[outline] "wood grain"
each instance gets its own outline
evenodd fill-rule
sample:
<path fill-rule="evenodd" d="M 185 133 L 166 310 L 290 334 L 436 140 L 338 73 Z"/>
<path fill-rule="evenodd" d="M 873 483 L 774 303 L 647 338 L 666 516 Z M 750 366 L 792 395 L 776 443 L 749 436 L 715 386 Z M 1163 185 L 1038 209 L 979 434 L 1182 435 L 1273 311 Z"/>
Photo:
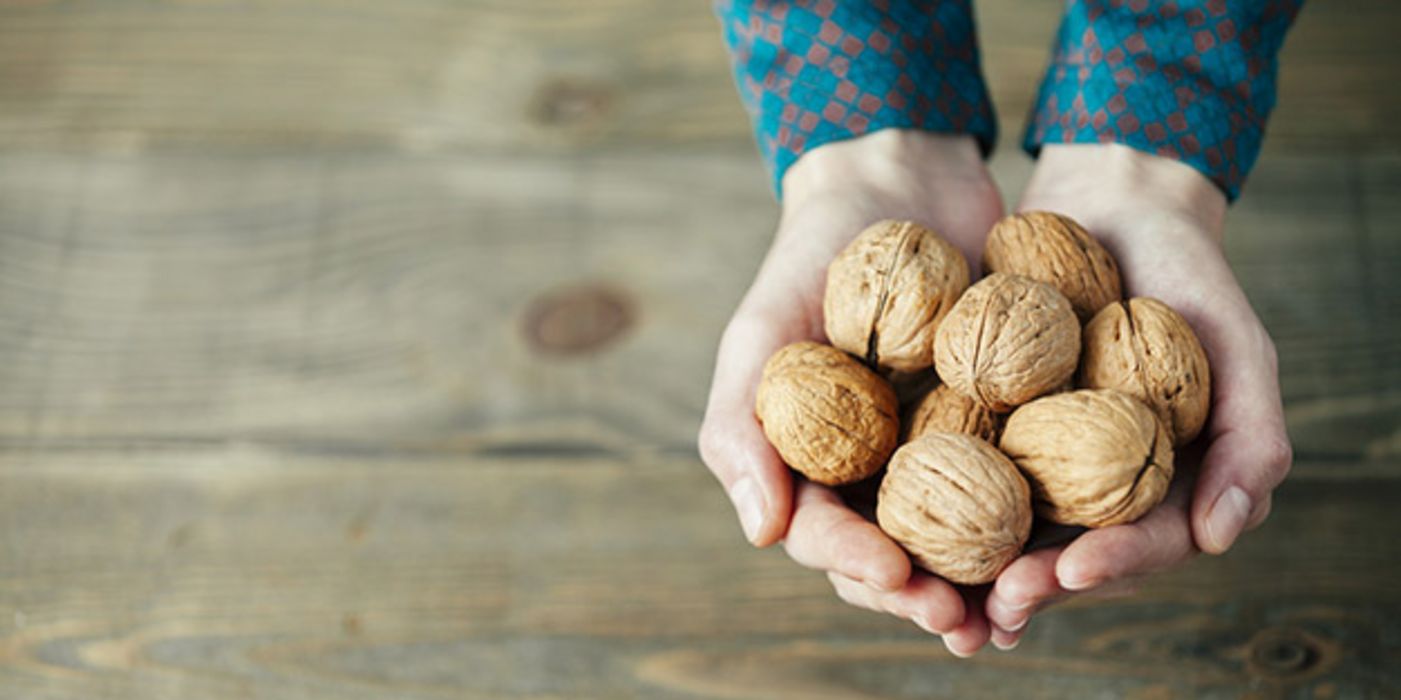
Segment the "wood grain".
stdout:
<path fill-rule="evenodd" d="M 1149 580 L 1136 598 L 1076 604 L 1037 618 L 1020 652 L 959 663 L 910 624 L 849 608 L 833 598 L 822 576 L 796 568 L 779 553 L 745 550 L 725 502 L 693 460 L 372 458 L 294 457 L 247 448 L 6 459 L 0 503 L 0 555 L 12 575 L 0 581 L 0 595 L 10 606 L 0 634 L 0 694 L 131 697 L 377 697 L 724 697 L 728 698 L 981 696 L 996 688 L 1038 688 L 1045 696 L 1237 697 L 1248 688 L 1305 694 L 1330 685 L 1343 694 L 1399 692 L 1401 593 L 1393 584 L 1401 550 L 1394 539 L 1372 536 L 1379 523 L 1392 523 L 1401 487 L 1394 479 L 1335 482 L 1298 478 L 1278 493 L 1275 519 L 1228 557 L 1202 560 L 1170 576 Z M 1251 662 L 1257 653 L 1305 659 L 1282 667 Z"/>
<path fill-rule="evenodd" d="M 470 151 L 547 153 L 646 150 L 660 144 L 749 149 L 747 125 L 735 96 L 709 3 L 612 0 L 605 2 L 400 0 L 396 2 L 301 0 L 267 3 L 232 0 L 174 2 L 12 0 L 0 3 L 0 146 L 39 145 L 56 148 L 138 149 L 177 146 L 372 148 L 412 152 Z M 1391 88 L 1401 60 L 1393 39 L 1398 21 L 1392 0 L 1310 3 L 1303 11 L 1284 55 L 1279 109 L 1270 126 L 1272 142 L 1316 150 L 1365 144 L 1401 145 L 1401 97 Z M 1014 148 L 1046 61 L 1061 6 L 1044 0 L 992 0 L 977 3 L 986 74 L 1004 122 L 1005 145 Z"/>
<path fill-rule="evenodd" d="M 705 3 L 511 1 L 0 0 L 0 698 L 893 698 L 912 697 L 1341 698 L 1401 696 L 1401 590 L 1397 586 L 1401 445 L 1401 126 L 1395 2 L 1310 3 L 1288 43 L 1280 103 L 1265 154 L 1229 221 L 1228 255 L 1279 346 L 1290 428 L 1300 460 L 1267 525 L 1231 553 L 1146 582 L 1136 598 L 1076 603 L 1038 618 L 1019 651 L 956 662 L 911 625 L 841 606 L 819 575 L 743 545 L 729 507 L 694 453 L 717 335 L 758 265 L 776 214 Z M 1037 0 L 979 2 L 987 68 L 1007 138 L 991 166 L 1013 200 L 1031 167 L 1012 147 L 1043 63 L 1059 6 Z"/>
<path fill-rule="evenodd" d="M 756 267 L 773 214 L 761 179 L 744 158 L 699 154 L 599 156 L 562 164 L 550 157 L 427 157 L 151 154 L 126 157 L 15 152 L 0 157 L 0 250 L 0 348 L 8 358 L 0 367 L 0 439 L 13 446 L 121 445 L 129 442 L 253 440 L 299 449 L 432 450 L 556 449 L 690 453 L 716 335 Z M 1397 159 L 1354 156 L 1339 159 L 1271 152 L 1230 220 L 1229 255 L 1279 345 L 1291 420 L 1304 454 L 1324 463 L 1396 455 L 1401 411 L 1401 316 L 1393 225 Z M 525 326 L 532 303 L 580 284 L 603 284 L 631 303 L 637 320 L 604 352 L 568 357 L 532 349 Z M 1024 174 L 1019 158 L 1002 156 L 993 167 L 1005 181 Z M 1362 205 L 1353 190 L 1369 183 L 1374 194 Z"/>

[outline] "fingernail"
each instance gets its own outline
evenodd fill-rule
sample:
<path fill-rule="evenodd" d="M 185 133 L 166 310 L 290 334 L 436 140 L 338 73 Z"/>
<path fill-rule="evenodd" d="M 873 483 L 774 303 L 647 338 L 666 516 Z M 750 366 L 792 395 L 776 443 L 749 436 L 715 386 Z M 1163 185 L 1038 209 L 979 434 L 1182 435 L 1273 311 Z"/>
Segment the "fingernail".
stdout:
<path fill-rule="evenodd" d="M 945 636 L 943 640 L 948 651 L 956 657 L 965 659 L 973 656 L 973 653 L 963 653 L 954 648 L 948 636 Z"/>
<path fill-rule="evenodd" d="M 991 604 L 996 606 L 1002 612 L 1008 615 L 1015 615 L 1026 611 L 1031 608 L 1031 603 L 1012 604 L 999 597 L 994 596 Z"/>
<path fill-rule="evenodd" d="M 1220 553 L 1230 548 L 1243 529 L 1251 508 L 1250 498 L 1243 490 L 1236 486 L 1232 486 L 1222 493 L 1213 506 L 1207 518 L 1206 525 L 1206 532 Z"/>
<path fill-rule="evenodd" d="M 730 495 L 738 514 L 746 539 L 752 543 L 756 543 L 764 521 L 764 507 L 763 496 L 753 479 L 746 475 L 736 482 L 731 490 Z"/>
<path fill-rule="evenodd" d="M 1002 651 L 1011 651 L 1017 648 L 1020 642 L 1020 637 L 1015 637 L 1008 643 L 1004 643 L 993 636 L 992 641 L 995 647 Z M 1009 632 L 1016 630 L 1007 630 Z"/>
<path fill-rule="evenodd" d="M 1009 631 L 1015 631 L 1025 625 L 1029 616 L 1022 615 L 1030 609 L 1031 604 L 1017 605 L 1011 605 L 996 598 L 995 602 L 990 602 L 989 605 L 990 612 L 996 612 L 995 617 L 999 619 L 1010 618 L 1016 618 L 1020 621 L 1012 626 L 1003 626 L 1002 628 Z"/>
<path fill-rule="evenodd" d="M 919 615 L 912 615 L 909 619 L 927 633 L 938 636 L 942 636 L 949 633 L 952 629 L 938 629 L 932 626 L 928 620 Z"/>
<path fill-rule="evenodd" d="M 1061 578 L 1059 582 L 1062 588 L 1071 591 L 1083 591 L 1095 587 L 1100 582 L 1092 578 L 1081 578 L 1075 575 L 1071 575 L 1066 577 Z"/>
<path fill-rule="evenodd" d="M 1083 591 L 1099 585 L 1103 580 L 1082 572 L 1077 571 L 1072 568 L 1070 571 L 1063 573 L 1057 571 L 1057 578 L 1060 586 L 1064 589 L 1071 591 Z"/>

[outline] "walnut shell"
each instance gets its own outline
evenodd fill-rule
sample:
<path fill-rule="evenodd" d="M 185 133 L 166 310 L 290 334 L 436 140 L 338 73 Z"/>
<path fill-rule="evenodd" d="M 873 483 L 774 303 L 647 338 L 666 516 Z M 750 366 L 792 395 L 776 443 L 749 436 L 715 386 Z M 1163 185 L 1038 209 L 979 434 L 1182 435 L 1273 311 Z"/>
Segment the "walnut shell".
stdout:
<path fill-rule="evenodd" d="M 1007 216 L 992 227 L 986 242 L 983 263 L 985 271 L 1017 274 L 1051 284 L 1069 300 L 1080 320 L 1087 320 L 1106 305 L 1122 299 L 1122 286 L 1118 266 L 1111 254 L 1081 226 L 1071 218 L 1050 212 L 1035 211 Z"/>
<path fill-rule="evenodd" d="M 992 581 L 1020 552 L 1029 535 L 1032 518 L 1029 486 L 1012 462 L 991 445 L 977 437 L 954 433 L 929 433 L 900 447 L 891 459 L 878 493 L 877 518 L 880 528 L 906 549 L 917 564 L 954 583 L 972 585 Z"/>
<path fill-rule="evenodd" d="M 1170 436 L 1147 405 L 1128 395 L 1114 390 L 1081 390 L 1044 397 L 1019 408 L 1007 419 L 1000 442 L 1001 450 L 1016 463 L 1030 482 L 1037 514 L 1055 523 L 1099 527 L 1131 522 L 1149 511 L 1164 498 L 1173 474 L 1173 454 Z"/>
<path fill-rule="evenodd" d="M 937 373 L 948 385 L 993 411 L 1004 412 L 1057 388 L 1073 376 L 1080 354 L 1080 326 L 1066 298 L 1049 285 L 1020 276 L 994 273 L 969 288 L 941 324 L 933 344 Z"/>
<path fill-rule="evenodd" d="M 933 365 L 931 344 L 938 325 L 969 284 L 970 274 L 966 260 L 957 248 L 930 229 L 913 222 L 885 220 L 866 228 L 829 264 L 824 303 L 825 330 L 831 343 L 882 370 L 914 372 Z"/>
<path fill-rule="evenodd" d="M 1205 424 L 1210 408 L 1211 382 L 1209 364 L 1202 346 L 1186 320 L 1169 306 L 1153 298 L 1135 298 L 1128 301 L 1106 306 L 1086 325 L 1083 335 L 1083 356 L 1078 382 L 1082 387 L 1116 389 L 1138 398 L 1155 411 L 1171 433 L 1176 447 L 1194 440 Z"/>
<path fill-rule="evenodd" d="M 942 432 L 969 434 L 992 443 L 996 442 L 1001 426 L 1002 416 L 991 411 L 945 384 L 940 384 L 926 394 L 911 410 L 908 420 L 902 421 L 902 428 L 906 434 L 905 441 L 911 441 L 927 433 Z"/>
<path fill-rule="evenodd" d="M 812 342 L 798 342 L 778 350 L 766 363 L 757 392 L 755 412 L 769 441 L 788 465 L 819 484 L 840 485 L 858 481 L 878 472 L 896 446 L 899 432 L 897 399 L 890 385 L 861 363 L 838 349 Z"/>

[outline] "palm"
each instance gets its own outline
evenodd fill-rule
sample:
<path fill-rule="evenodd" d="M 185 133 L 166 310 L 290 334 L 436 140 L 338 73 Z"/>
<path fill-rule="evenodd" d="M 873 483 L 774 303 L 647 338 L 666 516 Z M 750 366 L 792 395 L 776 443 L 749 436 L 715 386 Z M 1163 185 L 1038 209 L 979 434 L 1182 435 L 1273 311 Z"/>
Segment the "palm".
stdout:
<path fill-rule="evenodd" d="M 881 218 L 914 219 L 937 230 L 962 250 L 976 273 L 985 234 L 1002 212 L 1001 200 L 969 136 L 943 136 L 891 129 L 809 151 L 785 176 L 784 215 L 770 253 L 723 336 L 700 440 L 701 455 L 729 493 L 750 542 L 763 547 L 781 540 L 795 561 L 827 572 L 840 597 L 853 604 L 906 617 L 939 634 L 954 653 L 970 655 L 990 639 L 1003 649 L 1015 644 L 1032 613 L 1058 597 L 1127 580 L 1180 563 L 1200 550 L 1223 553 L 1243 529 L 1259 523 L 1270 511 L 1270 493 L 1287 472 L 1290 460 L 1272 344 L 1228 267 L 1219 245 L 1227 201 L 1209 181 L 1185 165 L 1116 145 L 1046 145 L 1022 201 L 1022 208 L 1058 211 L 1079 220 L 1117 255 L 1129 295 L 1157 297 L 1183 314 L 1201 338 L 1214 374 L 1212 416 L 1204 436 L 1178 456 L 1179 475 L 1164 502 L 1138 522 L 1084 533 L 1067 543 L 1037 546 L 1006 568 L 990 589 L 960 590 L 933 576 L 913 571 L 905 552 L 831 490 L 794 478 L 767 441 L 753 414 L 754 393 L 764 361 L 781 346 L 799 340 L 824 340 L 821 305 L 827 263 L 866 225 Z"/>
<path fill-rule="evenodd" d="M 1011 564 L 999 578 L 987 603 L 987 613 L 997 626 L 992 639 L 1005 647 L 1034 610 L 1074 592 L 1096 588 L 1111 592 L 1141 576 L 1178 565 L 1196 554 L 1199 546 L 1220 552 L 1231 543 L 1212 531 L 1203 513 L 1213 505 L 1203 493 L 1217 493 L 1222 480 L 1233 474 L 1260 472 L 1259 444 L 1251 444 L 1252 436 L 1284 433 L 1278 415 L 1279 400 L 1270 342 L 1224 259 L 1215 231 L 1195 220 L 1170 214 L 1152 217 L 1118 216 L 1085 206 L 1080 200 L 1042 200 L 1034 204 L 1073 215 L 1103 239 L 1119 259 L 1128 296 L 1155 296 L 1182 313 L 1200 337 L 1214 371 L 1212 417 L 1202 438 L 1178 452 L 1178 474 L 1166 500 L 1141 520 L 1131 524 L 1089 531 L 1067 544 L 1032 551 Z M 1253 510 L 1248 525 L 1258 524 L 1269 511 L 1268 497 Z"/>
<path fill-rule="evenodd" d="M 753 414 L 754 393 L 764 361 L 781 346 L 799 340 L 824 340 L 822 302 L 827 263 L 864 227 L 883 218 L 911 219 L 932 227 L 958 246 L 975 266 L 985 233 L 1003 212 L 999 194 L 979 166 L 980 176 L 929 174 L 895 193 L 876 187 L 825 188 L 802 198 L 789 196 L 771 251 L 723 336 L 701 439 L 702 455 L 733 497 L 750 541 L 762 545 L 782 540 L 789 555 L 801 564 L 827 572 L 839 594 L 848 602 L 910 618 L 928 630 L 946 632 L 969 625 L 986 627 L 979 605 L 966 605 L 962 594 L 940 579 L 913 571 L 903 550 L 866 519 L 856 513 L 833 490 L 793 477 L 766 440 Z M 760 523 L 746 513 L 746 504 L 757 491 L 766 516 Z"/>

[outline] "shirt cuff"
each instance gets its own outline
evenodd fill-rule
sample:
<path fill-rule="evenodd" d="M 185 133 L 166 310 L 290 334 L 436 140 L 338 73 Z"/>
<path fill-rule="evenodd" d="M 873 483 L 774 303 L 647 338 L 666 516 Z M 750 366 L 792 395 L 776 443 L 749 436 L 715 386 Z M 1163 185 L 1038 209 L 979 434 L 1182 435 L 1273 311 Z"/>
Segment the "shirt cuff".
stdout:
<path fill-rule="evenodd" d="M 1119 143 L 1144 152 L 1176 159 L 1201 171 L 1234 201 L 1259 154 L 1266 121 L 1275 103 L 1277 53 L 1303 0 L 1073 0 L 1058 33 L 1053 59 L 1029 121 L 1023 145 L 1033 156 L 1047 143 Z"/>
<path fill-rule="evenodd" d="M 974 135 L 986 156 L 996 140 L 996 121 L 981 72 L 972 11 L 968 0 L 892 0 L 783 2 L 776 0 L 721 0 L 715 5 L 731 55 L 736 83 L 752 121 L 757 145 L 771 172 L 775 191 L 781 197 L 782 175 L 802 154 L 819 146 L 888 128 L 905 128 Z"/>

